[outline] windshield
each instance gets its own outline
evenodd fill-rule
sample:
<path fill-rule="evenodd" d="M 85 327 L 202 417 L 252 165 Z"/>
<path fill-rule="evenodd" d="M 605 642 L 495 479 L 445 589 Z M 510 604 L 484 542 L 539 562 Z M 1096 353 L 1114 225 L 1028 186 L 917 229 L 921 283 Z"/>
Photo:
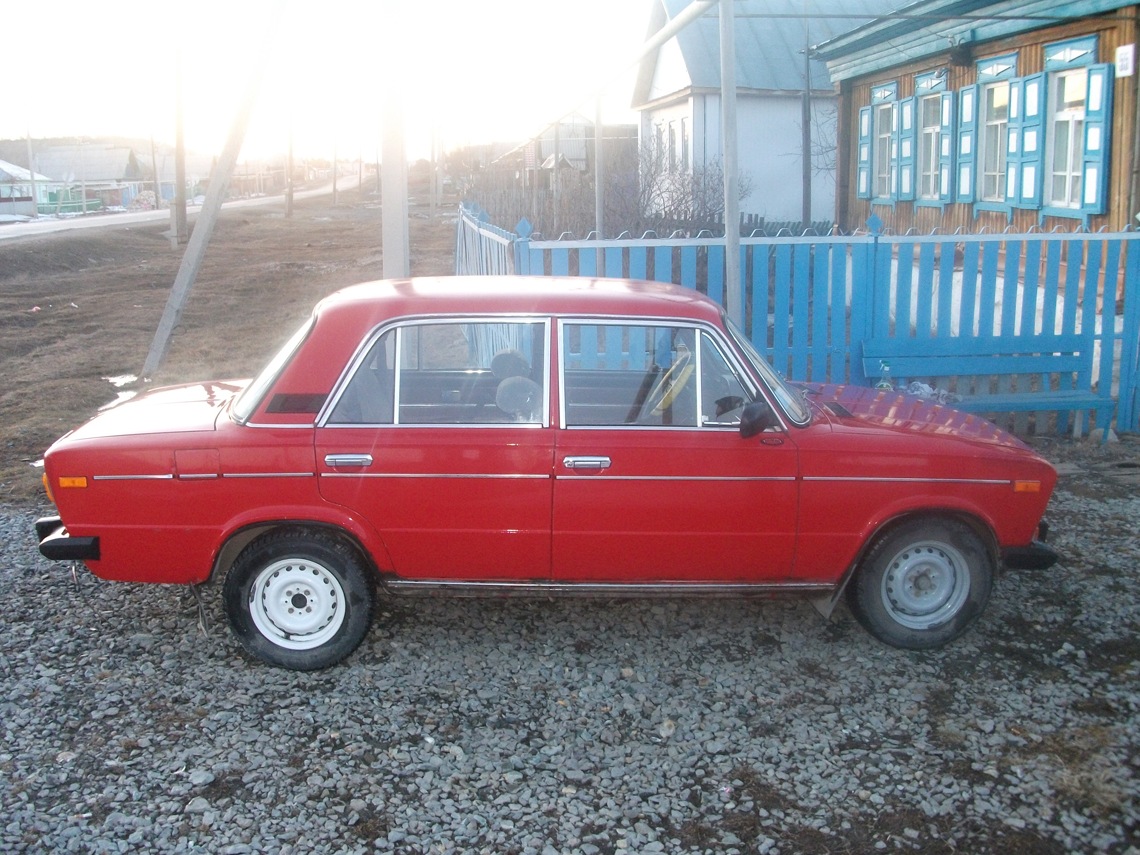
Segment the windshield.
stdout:
<path fill-rule="evenodd" d="M 246 388 L 236 400 L 231 411 L 233 419 L 240 423 L 245 423 L 252 415 L 266 392 L 307 336 L 313 325 L 314 319 L 310 318 L 297 330 L 257 376 Z"/>
<path fill-rule="evenodd" d="M 798 425 L 806 425 L 810 420 L 810 411 L 802 396 L 789 386 L 758 351 L 744 333 L 725 315 L 723 319 L 732 337 L 771 391 L 779 404 L 791 421 Z"/>

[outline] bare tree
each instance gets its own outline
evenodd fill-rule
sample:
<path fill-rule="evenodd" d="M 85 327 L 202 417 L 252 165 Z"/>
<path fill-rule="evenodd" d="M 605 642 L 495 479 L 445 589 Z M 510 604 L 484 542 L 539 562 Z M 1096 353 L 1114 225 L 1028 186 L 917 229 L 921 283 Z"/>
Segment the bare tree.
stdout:
<path fill-rule="evenodd" d="M 625 233 L 638 236 L 649 230 L 664 236 L 678 231 L 693 235 L 704 229 L 719 231 L 723 228 L 723 171 L 719 162 L 692 171 L 671 168 L 648 146 L 606 146 L 604 217 L 608 226 L 606 238 Z M 467 198 L 483 206 L 496 224 L 511 229 L 525 216 L 537 232 L 547 237 L 559 237 L 561 232 L 584 238 L 595 230 L 595 208 L 594 171 L 562 167 L 556 211 L 550 171 L 528 170 L 520 163 L 497 163 L 484 169 L 469 168 L 464 177 Z M 746 177 L 741 180 L 740 199 L 749 197 L 752 183 Z"/>

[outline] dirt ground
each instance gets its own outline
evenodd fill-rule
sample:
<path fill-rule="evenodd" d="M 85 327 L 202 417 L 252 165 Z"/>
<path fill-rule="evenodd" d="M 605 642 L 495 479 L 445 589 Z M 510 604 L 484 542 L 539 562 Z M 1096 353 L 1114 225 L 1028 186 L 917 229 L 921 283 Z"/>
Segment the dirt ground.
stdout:
<path fill-rule="evenodd" d="M 117 390 L 107 378 L 140 373 L 183 254 L 171 248 L 166 221 L 126 227 L 117 226 L 0 241 L 0 362 L 6 379 L 0 390 L 0 503 L 24 503 L 41 499 L 40 471 L 34 465 L 53 441 L 115 399 Z M 331 195 L 296 201 L 292 218 L 285 219 L 283 202 L 225 211 L 216 227 L 197 280 L 163 365 L 152 380 L 157 385 L 254 374 L 303 320 L 317 300 L 341 287 L 382 277 L 381 214 L 377 198 L 367 191 L 342 191 L 334 208 Z M 455 240 L 454 206 L 444 205 L 434 221 L 412 191 L 410 247 L 412 275 L 446 275 L 453 272 Z"/>

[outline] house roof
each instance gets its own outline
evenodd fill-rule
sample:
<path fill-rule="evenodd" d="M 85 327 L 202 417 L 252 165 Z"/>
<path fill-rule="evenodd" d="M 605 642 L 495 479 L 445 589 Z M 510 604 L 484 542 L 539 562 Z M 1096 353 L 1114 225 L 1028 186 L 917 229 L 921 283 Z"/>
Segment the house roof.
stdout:
<path fill-rule="evenodd" d="M 888 12 L 899 0 L 734 0 L 736 71 L 737 90 L 802 92 L 804 88 L 804 51 L 806 47 L 832 38 Z M 679 48 L 693 89 L 720 89 L 720 47 L 718 14 L 713 10 L 701 16 L 679 32 L 674 40 Z M 650 36 L 688 7 L 690 0 L 659 0 L 653 5 L 649 29 Z M 634 106 L 648 102 L 660 48 L 642 60 L 634 95 Z M 811 89 L 831 91 L 832 85 L 825 64 L 813 59 L 810 63 Z"/>
<path fill-rule="evenodd" d="M 832 79 L 838 81 L 870 73 L 945 52 L 953 45 L 980 43 L 1132 6 L 1137 0 L 974 0 L 916 0 L 900 7 L 891 14 L 877 18 L 847 32 L 832 37 L 816 45 L 815 51 L 827 64 Z"/>
<path fill-rule="evenodd" d="M 30 183 L 32 179 L 32 173 L 27 169 L 0 159 L 0 183 L 8 184 L 13 183 Z M 44 175 L 36 173 L 35 180 L 39 182 L 49 182 L 51 179 Z"/>
<path fill-rule="evenodd" d="M 35 158 L 38 169 L 56 181 L 76 182 L 85 180 L 93 183 L 137 180 L 141 175 L 130 148 L 94 144 L 50 146 L 36 151 Z"/>

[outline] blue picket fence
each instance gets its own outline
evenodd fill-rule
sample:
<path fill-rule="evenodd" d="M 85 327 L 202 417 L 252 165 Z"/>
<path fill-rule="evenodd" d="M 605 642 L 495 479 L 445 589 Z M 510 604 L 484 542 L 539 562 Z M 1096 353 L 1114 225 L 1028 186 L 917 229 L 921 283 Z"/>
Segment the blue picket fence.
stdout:
<path fill-rule="evenodd" d="M 900 365 L 918 366 L 915 354 L 936 354 L 951 358 L 936 376 L 921 377 L 931 387 L 963 399 L 965 408 L 1002 416 L 1001 421 L 1020 431 L 1042 429 L 1043 419 L 1066 431 L 1072 409 L 1090 413 L 1098 428 L 1113 423 L 1118 431 L 1136 431 L 1140 418 L 1137 388 L 1140 371 L 1140 233 L 1059 234 L 790 236 L 741 238 L 741 265 L 745 331 L 776 368 L 793 380 L 869 384 L 878 374 L 864 358 L 864 348 L 897 352 Z M 708 234 L 693 238 L 624 237 L 614 240 L 535 240 L 525 220 L 512 233 L 491 225 L 477 209 L 464 205 L 459 218 L 456 272 L 633 278 L 678 283 L 725 303 L 725 252 L 723 239 Z M 1001 360 L 985 359 L 998 354 L 1018 354 Z"/>

